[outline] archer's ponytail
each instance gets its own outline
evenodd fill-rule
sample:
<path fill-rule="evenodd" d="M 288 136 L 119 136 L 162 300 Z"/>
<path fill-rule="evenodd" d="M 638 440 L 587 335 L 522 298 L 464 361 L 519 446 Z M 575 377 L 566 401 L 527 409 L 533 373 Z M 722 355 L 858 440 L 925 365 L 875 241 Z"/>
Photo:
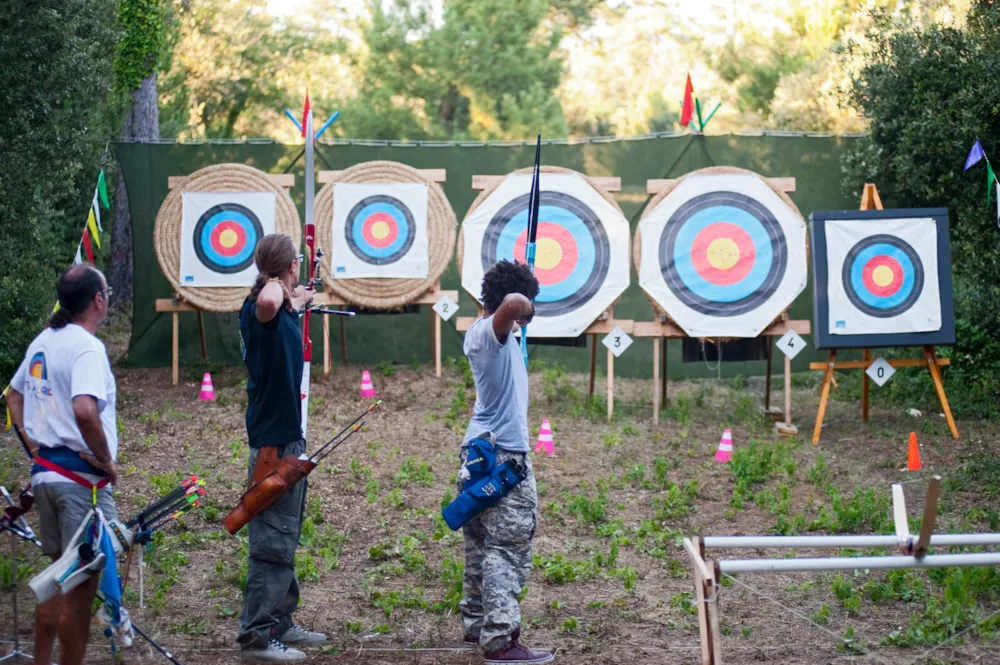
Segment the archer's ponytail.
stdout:
<path fill-rule="evenodd" d="M 290 236 L 283 234 L 269 234 L 262 237 L 255 248 L 254 259 L 259 272 L 250 292 L 250 298 L 255 300 L 268 281 L 288 271 L 298 255 L 298 252 Z M 286 306 L 290 306 L 290 296 L 284 288 L 285 294 Z"/>
<path fill-rule="evenodd" d="M 64 307 L 60 303 L 59 307 L 52 315 L 48 326 L 54 329 L 59 329 L 63 328 L 71 322 L 72 318 L 72 314 L 68 308 Z"/>

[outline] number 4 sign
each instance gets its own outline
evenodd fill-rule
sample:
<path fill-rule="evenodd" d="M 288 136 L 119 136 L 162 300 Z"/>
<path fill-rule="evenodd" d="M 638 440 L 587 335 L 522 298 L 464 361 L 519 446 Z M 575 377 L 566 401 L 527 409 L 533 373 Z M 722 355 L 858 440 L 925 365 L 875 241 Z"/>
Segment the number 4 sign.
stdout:
<path fill-rule="evenodd" d="M 632 338 L 616 326 L 601 342 L 613 353 L 615 357 L 619 357 L 633 342 Z"/>
<path fill-rule="evenodd" d="M 778 341 L 776 345 L 785 355 L 792 359 L 807 345 L 804 339 L 794 330 L 788 330 Z"/>
<path fill-rule="evenodd" d="M 895 373 L 895 369 L 882 357 L 877 357 L 866 370 L 866 374 L 880 387 L 884 385 L 891 377 Z"/>
<path fill-rule="evenodd" d="M 448 321 L 455 313 L 458 309 L 458 304 L 449 296 L 443 296 L 432 308 L 443 320 Z"/>

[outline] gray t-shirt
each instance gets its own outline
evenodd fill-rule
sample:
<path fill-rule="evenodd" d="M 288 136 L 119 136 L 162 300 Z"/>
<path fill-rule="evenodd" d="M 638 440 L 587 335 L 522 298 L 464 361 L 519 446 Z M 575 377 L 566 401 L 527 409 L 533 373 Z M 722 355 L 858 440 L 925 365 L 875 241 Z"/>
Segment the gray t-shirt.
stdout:
<path fill-rule="evenodd" d="M 505 345 L 499 342 L 493 329 L 492 317 L 477 319 L 466 332 L 463 350 L 469 360 L 477 392 L 477 397 L 472 418 L 463 440 L 463 446 L 471 439 L 488 431 L 495 435 L 495 446 L 509 451 L 529 452 L 529 434 L 527 418 L 528 404 L 528 376 L 518 340 L 513 334 L 508 334 Z"/>

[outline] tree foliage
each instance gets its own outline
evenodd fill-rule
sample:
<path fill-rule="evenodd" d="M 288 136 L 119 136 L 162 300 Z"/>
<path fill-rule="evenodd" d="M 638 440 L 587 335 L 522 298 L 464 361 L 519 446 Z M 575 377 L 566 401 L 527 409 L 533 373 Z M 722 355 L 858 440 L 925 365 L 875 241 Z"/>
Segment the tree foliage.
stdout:
<path fill-rule="evenodd" d="M 876 182 L 887 207 L 948 207 L 950 215 L 952 252 L 956 286 L 957 343 L 953 352 L 961 361 L 948 373 L 962 389 L 963 400 L 957 406 L 979 406 L 996 412 L 996 375 L 1000 367 L 1000 237 L 995 196 L 989 204 L 984 164 L 963 174 L 964 158 L 978 135 L 988 155 L 1000 155 L 1000 86 L 996 86 L 1000 63 L 1000 4 L 993 0 L 974 2 L 965 27 L 934 24 L 920 28 L 901 26 L 888 13 L 878 13 L 867 36 L 872 49 L 864 56 L 864 65 L 851 82 L 850 100 L 869 121 L 871 139 L 859 145 L 844 163 L 845 187 L 858 194 L 864 182 Z"/>
<path fill-rule="evenodd" d="M 0 106 L 4 111 L 0 129 L 0 283 L 0 322 L 0 376 L 10 377 L 31 338 L 41 330 L 55 302 L 54 275 L 72 261 L 86 217 L 111 124 L 107 106 L 112 83 L 114 0 L 7 0 L 0 17 Z"/>

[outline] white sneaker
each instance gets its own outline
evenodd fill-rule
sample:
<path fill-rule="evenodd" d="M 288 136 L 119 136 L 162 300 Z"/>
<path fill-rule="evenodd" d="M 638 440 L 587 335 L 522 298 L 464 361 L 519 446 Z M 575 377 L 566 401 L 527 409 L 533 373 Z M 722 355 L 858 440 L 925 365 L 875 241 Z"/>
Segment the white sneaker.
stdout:
<path fill-rule="evenodd" d="M 272 637 L 269 640 L 267 647 L 262 649 L 245 649 L 241 650 L 241 657 L 244 659 L 274 662 L 283 662 L 300 661 L 306 659 L 306 654 L 299 650 L 288 646 L 284 643 Z"/>
<path fill-rule="evenodd" d="M 318 645 L 327 642 L 328 638 L 324 633 L 310 630 L 294 623 L 284 634 L 280 636 L 281 641 L 289 645 L 306 645 L 304 646 Z"/>

